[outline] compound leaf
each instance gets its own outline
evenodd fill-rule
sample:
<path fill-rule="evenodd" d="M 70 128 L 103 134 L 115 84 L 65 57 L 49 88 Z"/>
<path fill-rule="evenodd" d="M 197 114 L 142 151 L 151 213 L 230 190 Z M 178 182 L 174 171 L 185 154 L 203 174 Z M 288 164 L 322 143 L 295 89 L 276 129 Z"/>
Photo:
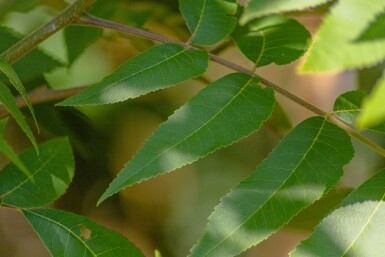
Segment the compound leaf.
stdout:
<path fill-rule="evenodd" d="M 53 257 L 70 256 L 95 257 L 144 257 L 144 255 L 127 239 L 118 233 L 101 226 L 95 223 L 86 217 L 62 211 L 51 209 L 39 209 L 35 210 L 23 210 L 24 215 L 30 223 Z"/>
<path fill-rule="evenodd" d="M 67 99 L 59 104 L 63 106 L 72 105 L 98 105 L 118 102 L 143 95 L 153 91 L 168 87 L 203 74 L 206 70 L 208 65 L 208 52 L 201 50 L 188 50 L 176 44 L 164 44 L 153 47 L 133 58 L 118 68 L 115 72 L 104 78 L 102 82 L 91 86 L 73 97 Z"/>
<path fill-rule="evenodd" d="M 371 66 L 381 61 L 385 58 L 385 40 L 356 41 L 362 32 L 385 7 L 385 1 L 371 0 L 366 1 L 354 0 L 341 0 L 334 5 L 321 26 L 316 35 L 312 45 L 307 53 L 305 60 L 300 69 L 304 72 L 312 72 L 341 71 L 345 69 L 360 68 Z"/>
<path fill-rule="evenodd" d="M 322 197 L 326 192 L 330 191 L 339 180 L 343 172 L 342 167 L 350 161 L 354 153 L 350 138 L 345 131 L 319 117 L 313 117 L 306 120 L 293 129 L 251 175 L 223 198 L 210 217 L 203 236 L 191 250 L 191 257 L 200 256 L 198 257 L 216 256 L 221 257 L 234 256 L 264 240 L 288 222 L 303 209 Z"/>
<path fill-rule="evenodd" d="M 299 58 L 306 51 L 310 34 L 299 22 L 281 15 L 274 15 L 251 21 L 245 25 L 237 28 L 232 35 L 233 39 L 238 47 L 246 57 L 255 63 L 257 67 L 267 65 L 273 62 L 280 65 L 287 64 Z"/>
<path fill-rule="evenodd" d="M 58 138 L 39 145 L 39 156 L 33 149 L 29 149 L 19 155 L 20 160 L 27 165 L 31 175 L 27 177 L 12 163 L 7 165 L 0 173 L 0 195 L 1 203 L 21 208 L 30 208 L 43 206 L 52 202 L 63 194 L 64 194 L 69 184 L 72 180 L 74 173 L 74 162 L 71 147 L 68 140 L 64 138 Z"/>
<path fill-rule="evenodd" d="M 242 25 L 249 21 L 256 18 L 267 15 L 281 13 L 291 11 L 297 11 L 318 6 L 326 3 L 332 0 L 251 0 L 246 7 L 242 16 L 240 20 Z"/>
<path fill-rule="evenodd" d="M 237 20 L 234 15 L 237 13 L 237 5 L 235 0 L 179 0 L 180 9 L 185 20 L 188 28 L 192 34 L 191 39 L 192 43 L 195 44 L 205 46 L 210 46 L 219 42 L 232 32 L 236 25 Z"/>
<path fill-rule="evenodd" d="M 235 73 L 226 76 L 213 83 L 201 91 L 187 103 L 178 110 L 165 122 L 161 125 L 147 141 L 144 146 L 123 169 L 116 179 L 112 182 L 107 190 L 100 199 L 99 203 L 128 186 L 147 179 L 173 170 L 195 161 L 218 149 L 229 145 L 257 130 L 272 113 L 275 101 L 273 91 L 269 88 L 262 88 L 256 84 L 260 80 L 241 73 Z"/>
<path fill-rule="evenodd" d="M 385 228 L 385 170 L 382 170 L 350 194 L 342 203 L 339 207 L 323 220 L 320 224 L 316 226 L 314 231 L 309 238 L 301 243 L 290 255 L 292 257 L 317 257 L 321 256 L 336 257 L 360 257 L 364 256 L 377 257 L 382 257 L 385 250 L 385 238 L 383 235 Z"/>

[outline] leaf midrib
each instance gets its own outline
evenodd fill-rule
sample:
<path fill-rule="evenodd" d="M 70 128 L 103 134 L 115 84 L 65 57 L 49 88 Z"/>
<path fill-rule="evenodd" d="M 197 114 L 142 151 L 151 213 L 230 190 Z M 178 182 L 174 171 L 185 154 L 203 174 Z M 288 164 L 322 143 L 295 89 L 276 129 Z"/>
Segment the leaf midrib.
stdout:
<path fill-rule="evenodd" d="M 293 170 L 293 171 L 281 184 L 261 206 L 250 215 L 249 216 L 245 221 L 236 228 L 222 240 L 218 243 L 207 253 L 203 256 L 205 257 L 209 255 L 212 252 L 220 245 L 230 237 L 247 222 L 259 211 L 264 207 L 281 188 L 293 174 L 296 175 L 295 172 L 296 170 L 302 163 L 306 158 L 307 155 L 313 147 L 316 142 L 317 142 L 318 138 L 321 133 L 326 122 L 326 120 L 324 120 L 317 134 L 309 148 L 298 163 L 296 167 Z"/>
<path fill-rule="evenodd" d="M 194 39 L 199 28 L 203 19 L 204 13 L 207 6 L 207 0 L 203 0 L 203 3 L 201 11 L 199 17 L 197 24 L 193 32 L 192 31 L 191 39 Z"/>

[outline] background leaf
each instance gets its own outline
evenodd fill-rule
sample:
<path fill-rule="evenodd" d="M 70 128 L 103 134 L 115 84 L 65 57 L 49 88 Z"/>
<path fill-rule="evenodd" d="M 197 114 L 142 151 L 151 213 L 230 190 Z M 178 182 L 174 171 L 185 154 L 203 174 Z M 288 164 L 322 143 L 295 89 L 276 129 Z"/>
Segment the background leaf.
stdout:
<path fill-rule="evenodd" d="M 144 146 L 122 170 L 100 199 L 99 203 L 108 197 L 130 185 L 173 170 L 195 161 L 220 148 L 231 144 L 259 129 L 263 122 L 271 115 L 274 105 L 274 94 L 270 88 L 263 89 L 257 85 L 259 79 L 240 73 L 235 73 L 226 76 L 209 85 L 178 110 L 165 122 L 161 125 L 147 141 Z"/>
<path fill-rule="evenodd" d="M 23 115 L 22 114 L 17 105 L 17 103 L 9 88 L 4 84 L 0 81 L 0 101 L 6 109 L 12 116 L 16 121 L 21 128 L 22 130 L 27 136 L 34 146 L 36 150 L 38 150 L 37 143 L 32 131 L 26 122 Z"/>
<path fill-rule="evenodd" d="M 235 0 L 179 0 L 180 5 L 180 9 L 185 20 L 188 28 L 192 34 L 191 38 L 193 44 L 205 46 L 213 45 L 219 42 L 232 32 L 236 25 L 237 19 L 230 15 L 235 15 L 237 11 L 237 5 Z"/>
<path fill-rule="evenodd" d="M 37 233 L 53 257 L 65 256 L 102 257 L 143 257 L 144 255 L 127 239 L 116 232 L 103 227 L 93 222 L 85 217 L 62 211 L 50 209 L 40 209 L 36 210 L 23 210 L 24 215 Z"/>
<path fill-rule="evenodd" d="M 385 107 L 384 103 L 385 95 L 385 72 L 382 77 L 378 80 L 377 84 L 374 89 L 370 96 L 363 100 L 362 111 L 361 115 L 357 118 L 357 124 L 361 127 L 369 127 L 380 126 L 385 120 Z"/>
<path fill-rule="evenodd" d="M 371 40 L 384 40 L 385 38 L 385 29 L 384 31 L 385 23 L 385 12 L 382 12 L 382 13 L 378 15 L 374 21 L 373 20 L 359 38 L 358 40 L 360 41 Z"/>
<path fill-rule="evenodd" d="M 111 74 L 103 79 L 101 83 L 93 85 L 85 90 L 74 96 L 58 104 L 63 106 L 70 105 L 88 105 L 105 104 L 118 102 L 143 95 L 153 91 L 168 87 L 203 74 L 206 70 L 208 65 L 208 52 L 200 50 L 187 50 L 180 46 L 175 44 L 163 44 L 151 48 L 128 61 Z"/>
<path fill-rule="evenodd" d="M 383 217 L 385 216 L 385 170 L 383 170 L 368 180 L 345 199 L 339 208 L 334 211 L 317 226 L 311 236 L 300 244 L 290 255 L 292 257 L 316 257 L 320 256 L 337 257 L 349 256 L 350 257 L 361 257 L 365 256 L 376 257 L 382 257 L 385 250 L 385 238 L 383 235 L 385 228 L 385 221 Z"/>
<path fill-rule="evenodd" d="M 307 53 L 307 57 L 301 67 L 301 71 L 308 72 L 341 71 L 345 69 L 360 68 L 370 66 L 382 61 L 385 57 L 385 41 L 365 41 L 357 42 L 357 39 L 362 32 L 370 23 L 375 16 L 382 12 L 385 7 L 385 1 L 371 0 L 364 1 L 356 0 L 339 0 L 331 9 L 331 11 L 324 20 L 316 35 L 312 45 Z"/>
<path fill-rule="evenodd" d="M 67 189 L 69 184 L 72 180 L 74 173 L 74 162 L 70 145 L 67 139 L 59 138 L 44 143 L 39 145 L 40 154 L 37 156 L 33 149 L 29 149 L 22 153 L 19 157 L 23 163 L 27 164 L 30 172 L 32 176 L 27 177 L 13 164 L 8 164 L 0 173 L 0 181 L 4 181 L 0 185 L 0 197 L 2 203 L 20 208 L 30 208 L 43 206 L 52 202 L 63 194 Z"/>
<path fill-rule="evenodd" d="M 25 0 L 21 1 L 17 0 L 0 0 L 0 6 L 1 4 L 0 13 L 0 21 L 7 13 L 12 12 L 24 12 L 28 11 L 33 8 L 37 6 L 39 2 L 39 0 Z"/>
<path fill-rule="evenodd" d="M 273 62 L 279 65 L 288 64 L 303 55 L 307 48 L 307 42 L 310 38 L 310 34 L 299 22 L 281 15 L 273 15 L 267 17 L 251 21 L 244 26 L 237 28 L 232 35 L 234 41 L 239 48 L 246 57 L 255 63 L 257 67 L 267 65 Z"/>
<path fill-rule="evenodd" d="M 242 25 L 249 21 L 256 18 L 267 15 L 291 11 L 296 11 L 314 7 L 328 2 L 331 0 L 251 0 L 245 9 L 240 21 Z"/>
<path fill-rule="evenodd" d="M 342 167 L 350 161 L 353 156 L 354 152 L 349 136 L 341 129 L 320 117 L 314 117 L 306 120 L 293 129 L 247 179 L 241 182 L 236 188 L 223 198 L 210 217 L 203 236 L 191 251 L 191 257 L 219 256 L 221 257 L 234 256 L 264 240 L 284 225 L 303 209 L 314 202 L 336 185 L 343 173 Z"/>

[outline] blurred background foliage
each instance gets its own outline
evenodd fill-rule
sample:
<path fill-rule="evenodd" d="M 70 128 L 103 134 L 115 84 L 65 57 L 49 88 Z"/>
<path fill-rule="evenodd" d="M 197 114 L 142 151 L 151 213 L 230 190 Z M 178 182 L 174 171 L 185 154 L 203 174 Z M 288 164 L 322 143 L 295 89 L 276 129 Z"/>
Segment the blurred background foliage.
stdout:
<path fill-rule="evenodd" d="M 227 148 L 221 150 L 193 164 L 176 171 L 130 187 L 104 203 L 99 208 L 95 206 L 97 200 L 112 179 L 157 127 L 160 123 L 207 84 L 232 71 L 212 63 L 204 76 L 177 86 L 118 104 L 94 107 L 82 107 L 77 109 L 53 107 L 55 101 L 35 105 L 36 115 L 41 126 L 40 141 L 59 135 L 69 135 L 76 155 L 76 171 L 74 180 L 65 196 L 55 203 L 56 208 L 88 216 L 95 221 L 120 232 L 141 248 L 146 256 L 154 256 L 154 249 L 159 249 L 165 257 L 186 256 L 190 248 L 202 233 L 206 220 L 221 197 L 252 171 L 290 129 L 290 123 L 296 124 L 312 114 L 298 106 L 277 96 L 285 112 L 277 108 L 274 117 L 257 133 Z M 72 27 L 55 34 L 38 47 L 56 61 L 58 67 L 31 81 L 24 81 L 28 90 L 47 84 L 54 89 L 65 89 L 88 85 L 98 82 L 125 61 L 155 44 L 151 41 L 109 30 L 87 30 L 83 27 Z M 300 240 L 304 239 L 312 226 L 354 187 L 374 172 L 381 164 L 378 156 L 356 143 L 356 157 L 346 170 L 346 175 L 340 187 L 323 200 L 303 212 L 284 229 L 259 246 L 246 252 L 242 256 L 284 257 Z M 361 71 L 323 76 L 310 75 L 296 76 L 295 63 L 283 67 L 271 66 L 258 70 L 261 75 L 281 85 L 319 107 L 331 112 L 334 99 L 342 92 L 359 87 L 371 91 L 370 81 L 375 81 L 384 65 Z M 142 28 L 183 41 L 188 39 L 189 33 L 179 12 L 177 0 L 99 0 L 90 12 L 96 16 L 133 26 Z M 17 34 L 27 34 L 53 17 L 69 3 L 63 0 L 0 0 L 0 25 L 9 27 Z M 33 231 L 21 216 L 6 210 L 0 210 L 0 256 L 15 257 L 34 256 L 38 257 L 49 256 Z M 252 67 L 229 40 L 212 49 L 219 55 L 246 67 Z M 7 138 L 19 152 L 28 146 L 28 142 L 12 121 L 7 130 Z M 319 13 L 292 14 L 311 31 L 316 30 L 321 18 Z M 1 164 L 5 165 L 5 158 L 1 155 Z M 380 137 L 372 132 L 369 137 Z M 0 38 L 0 47 L 4 38 Z"/>

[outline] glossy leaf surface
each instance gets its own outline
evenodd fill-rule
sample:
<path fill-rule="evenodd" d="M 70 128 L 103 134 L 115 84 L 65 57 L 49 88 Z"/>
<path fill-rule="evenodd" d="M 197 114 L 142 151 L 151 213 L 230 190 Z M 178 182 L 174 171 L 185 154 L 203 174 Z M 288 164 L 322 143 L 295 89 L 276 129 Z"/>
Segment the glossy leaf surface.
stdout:
<path fill-rule="evenodd" d="M 376 15 L 383 11 L 385 5 L 385 1 L 371 0 L 364 1 L 358 0 L 340 0 L 332 7 L 330 12 L 324 20 L 314 39 L 313 43 L 308 52 L 305 60 L 300 69 L 304 72 L 312 72 L 341 71 L 345 69 L 360 68 L 371 66 L 381 61 L 385 58 L 385 41 L 362 41 L 358 42 L 357 39 Z"/>
<path fill-rule="evenodd" d="M 24 210 L 23 213 L 34 229 L 38 234 L 40 238 L 53 257 L 69 256 L 96 257 L 144 257 L 144 255 L 126 238 L 114 231 L 101 226 L 95 223 L 86 217 L 62 211 L 50 209 L 39 209 L 35 210 Z"/>
<path fill-rule="evenodd" d="M 323 220 L 315 229 L 311 236 L 300 244 L 290 255 L 292 257 L 360 257 L 366 256 L 375 257 L 382 257 L 385 251 L 385 238 L 383 234 L 385 230 L 385 170 L 383 170 L 368 180 L 348 196 L 339 207 Z"/>
<path fill-rule="evenodd" d="M 179 0 L 180 5 L 180 9 L 184 18 L 186 21 L 187 26 L 192 34 L 191 39 L 193 44 L 205 46 L 213 45 L 219 42 L 232 32 L 236 25 L 237 19 L 231 15 L 235 15 L 237 11 L 237 5 L 235 0 Z"/>
<path fill-rule="evenodd" d="M 336 185 L 343 173 L 342 167 L 349 162 L 353 156 L 354 151 L 349 136 L 343 130 L 319 117 L 314 117 L 306 120 L 293 129 L 247 179 L 243 181 L 225 197 L 221 201 L 210 217 L 203 236 L 191 250 L 191 257 L 219 256 L 221 257 L 234 256 L 266 239 L 288 222 L 303 209 L 319 199 Z"/>
<path fill-rule="evenodd" d="M 146 51 L 131 59 L 121 66 L 115 72 L 104 78 L 102 82 L 91 86 L 73 97 L 67 99 L 59 104 L 64 106 L 69 105 L 99 105 L 113 103 L 122 101 L 140 96 L 156 90 L 162 89 L 201 75 L 206 71 L 208 64 L 208 52 L 200 50 L 187 50 L 180 46 L 175 44 L 164 44 L 153 47 Z"/>
<path fill-rule="evenodd" d="M 41 207 L 52 202 L 65 193 L 69 184 L 72 180 L 74 173 L 74 162 L 70 145 L 68 140 L 63 138 L 58 138 L 39 145 L 40 154 L 37 156 L 35 151 L 31 148 L 20 154 L 19 158 L 23 163 L 27 164 L 31 175 L 28 177 L 13 164 L 7 165 L 0 173 L 0 181 L 4 181 L 0 186 L 0 195 L 1 203 L 21 208 Z"/>
<path fill-rule="evenodd" d="M 271 115 L 274 105 L 274 98 L 273 91 L 269 88 L 262 89 L 258 84 L 258 78 L 252 78 L 245 74 L 235 73 L 226 76 L 209 85 L 178 110 L 165 122 L 161 125 L 147 141 L 142 149 L 129 161 L 99 200 L 99 203 L 128 186 L 147 179 L 173 170 L 195 161 L 220 148 L 231 144 L 259 129 L 265 120 Z"/>
<path fill-rule="evenodd" d="M 296 11 L 311 8 L 328 2 L 331 0 L 251 0 L 245 9 L 243 14 L 241 18 L 241 23 L 244 24 L 249 21 L 256 18 L 267 15 L 281 13 L 291 11 Z"/>
<path fill-rule="evenodd" d="M 244 26 L 237 28 L 232 35 L 233 39 L 238 47 L 246 57 L 256 64 L 257 67 L 267 65 L 274 62 L 279 65 L 288 64 L 303 55 L 307 48 L 307 42 L 310 37 L 309 33 L 301 24 L 294 20 L 280 15 L 275 15 L 251 21 Z"/>

